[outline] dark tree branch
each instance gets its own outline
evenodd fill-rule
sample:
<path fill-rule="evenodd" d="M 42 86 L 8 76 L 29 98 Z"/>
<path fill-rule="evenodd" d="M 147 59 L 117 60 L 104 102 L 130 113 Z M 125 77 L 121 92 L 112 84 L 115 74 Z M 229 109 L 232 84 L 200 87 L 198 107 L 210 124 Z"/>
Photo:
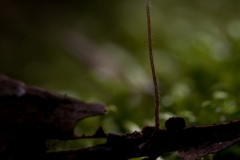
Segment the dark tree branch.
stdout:
<path fill-rule="evenodd" d="M 70 139 L 74 137 L 73 133 L 77 122 L 85 118 L 92 116 L 106 114 L 106 108 L 104 104 L 98 103 L 88 103 L 71 98 L 67 96 L 58 95 L 37 87 L 30 87 L 19 81 L 13 80 L 0 74 L 0 157 L 3 153 L 21 151 L 21 149 L 29 149 L 36 147 L 39 152 L 47 151 L 45 147 L 39 148 L 37 147 L 44 145 L 45 140 L 50 139 Z M 22 143 L 26 144 L 26 147 L 24 148 Z"/>
<path fill-rule="evenodd" d="M 195 160 L 212 153 L 216 153 L 227 148 L 240 141 L 240 120 L 222 124 L 199 127 L 194 126 L 185 128 L 178 130 L 172 131 L 159 129 L 157 132 L 154 127 L 146 127 L 140 132 L 135 132 L 130 134 L 120 135 L 111 133 L 107 135 L 107 143 L 87 148 L 76 150 L 51 153 L 47 154 L 47 159 L 59 159 L 63 160 L 78 159 L 93 159 L 101 157 L 101 159 L 117 159 L 122 160 L 137 157 L 154 157 L 162 155 L 166 153 L 174 151 L 178 151 L 181 158 L 188 160 Z"/>
<path fill-rule="evenodd" d="M 36 87 L 27 87 L 24 83 L 10 79 L 4 76 L 0 75 L 0 159 L 44 159 L 48 160 L 99 159 L 115 159 L 122 160 L 137 157 L 148 157 L 148 159 L 153 159 L 165 153 L 173 151 L 178 151 L 181 158 L 188 160 L 194 160 L 211 153 L 216 153 L 227 148 L 240 141 L 240 120 L 221 124 L 198 127 L 194 126 L 186 127 L 185 120 L 180 117 L 171 118 L 164 123 L 167 130 L 159 129 L 157 131 L 155 127 L 144 127 L 141 132 L 135 132 L 122 135 L 110 133 L 106 134 L 101 127 L 97 130 L 95 134 L 91 136 L 81 135 L 83 136 L 75 136 L 73 132 L 75 126 L 78 121 L 86 117 L 104 114 L 106 113 L 106 109 L 105 105 L 97 103 L 95 104 L 87 103 L 65 96 L 58 95 Z M 74 150 L 48 153 L 45 142 L 50 139 L 58 139 L 67 140 L 80 138 L 105 138 L 107 143 L 85 148 Z"/>

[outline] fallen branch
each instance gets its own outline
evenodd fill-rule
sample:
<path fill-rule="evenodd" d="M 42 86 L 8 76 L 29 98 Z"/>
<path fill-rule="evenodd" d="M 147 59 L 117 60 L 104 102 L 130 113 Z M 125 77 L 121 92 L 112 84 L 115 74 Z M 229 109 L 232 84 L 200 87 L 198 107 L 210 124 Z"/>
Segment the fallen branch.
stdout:
<path fill-rule="evenodd" d="M 227 148 L 240 141 L 240 120 L 230 122 L 226 123 L 199 127 L 196 126 L 186 127 L 185 120 L 180 117 L 171 118 L 164 123 L 167 130 L 159 129 L 157 131 L 155 127 L 144 127 L 141 132 L 135 132 L 122 135 L 110 133 L 105 133 L 101 127 L 91 136 L 81 135 L 83 136 L 76 136 L 73 131 L 78 121 L 88 117 L 107 113 L 105 105 L 98 103 L 88 103 L 74 99 L 69 97 L 56 94 L 50 92 L 36 87 L 27 87 L 24 83 L 10 79 L 4 76 L 0 75 L 0 159 L 18 159 L 22 158 L 27 159 L 65 160 L 82 159 L 114 159 L 121 160 L 138 157 L 146 157 L 153 159 L 166 153 L 173 151 L 178 151 L 181 158 L 188 160 L 194 160 L 211 153 L 216 153 Z M 55 152 L 48 153 L 45 142 L 50 139 L 55 139 L 68 140 L 83 138 L 106 138 L 106 143 L 86 148 L 74 150 Z"/>
<path fill-rule="evenodd" d="M 37 87 L 30 87 L 19 81 L 13 80 L 0 74 L 0 156 L 8 157 L 7 155 L 29 154 L 41 153 L 45 153 L 46 151 L 45 141 L 49 139 L 60 139 L 67 140 L 74 137 L 74 129 L 78 121 L 88 117 L 105 114 L 106 112 L 106 108 L 104 104 L 98 103 L 88 103 L 71 98 L 70 97 L 56 94 Z"/>
<path fill-rule="evenodd" d="M 82 149 L 68 151 L 49 153 L 46 158 L 49 159 L 58 159 L 62 160 L 81 159 L 96 159 L 100 157 L 103 159 L 116 159 L 121 160 L 138 157 L 157 157 L 169 152 L 175 151 L 179 152 L 180 157 L 186 160 L 195 160 L 212 153 L 216 153 L 227 148 L 240 141 L 240 120 L 222 124 L 199 127 L 194 126 L 185 128 L 178 130 L 172 131 L 159 129 L 158 131 L 155 131 L 154 127 L 146 127 L 140 132 L 136 132 L 129 134 L 122 135 L 114 134 L 107 134 L 107 142 L 104 144 Z"/>

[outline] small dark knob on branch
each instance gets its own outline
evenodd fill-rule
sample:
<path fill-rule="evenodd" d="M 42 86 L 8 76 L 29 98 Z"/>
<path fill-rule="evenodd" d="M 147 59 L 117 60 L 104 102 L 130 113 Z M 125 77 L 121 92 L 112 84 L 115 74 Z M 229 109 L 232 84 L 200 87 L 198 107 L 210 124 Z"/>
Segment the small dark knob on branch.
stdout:
<path fill-rule="evenodd" d="M 183 128 L 187 127 L 186 124 L 185 119 L 181 117 L 173 117 L 169 118 L 167 121 L 166 119 L 165 126 L 167 130 L 173 130 L 171 131 L 175 130 L 179 130 Z"/>

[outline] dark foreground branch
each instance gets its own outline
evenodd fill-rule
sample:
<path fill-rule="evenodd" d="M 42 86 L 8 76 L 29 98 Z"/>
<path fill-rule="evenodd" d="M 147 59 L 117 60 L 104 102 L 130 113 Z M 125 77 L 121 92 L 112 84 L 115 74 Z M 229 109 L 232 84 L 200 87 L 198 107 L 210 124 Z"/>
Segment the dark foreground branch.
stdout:
<path fill-rule="evenodd" d="M 36 87 L 29 87 L 22 83 L 0 75 L 0 159 L 25 159 L 66 160 L 81 159 L 85 160 L 98 159 L 121 160 L 138 157 L 148 157 L 152 159 L 168 152 L 174 151 L 178 151 L 181 158 L 188 160 L 194 160 L 211 153 L 216 153 L 231 146 L 240 140 L 240 120 L 221 124 L 198 127 L 194 126 L 190 127 L 186 127 L 185 122 L 183 118 L 170 118 L 165 124 L 167 130 L 159 129 L 157 130 L 153 127 L 144 127 L 141 132 L 128 133 L 123 135 L 109 133 L 107 135 L 100 127 L 94 135 L 90 136 L 75 136 L 73 130 L 79 120 L 88 117 L 107 113 L 105 105 L 97 103 L 93 104 L 81 101 L 65 96 L 58 95 Z M 47 153 L 45 142 L 50 139 L 60 139 L 64 140 L 77 139 L 80 138 L 106 138 L 106 143 L 87 148 L 75 150 Z"/>
<path fill-rule="evenodd" d="M 202 127 L 195 127 L 197 126 L 187 127 L 179 130 L 171 131 L 161 129 L 157 131 L 154 130 L 154 127 L 146 127 L 140 132 L 136 132 L 129 134 L 122 135 L 112 134 L 108 134 L 106 144 L 103 144 L 87 148 L 76 150 L 51 153 L 48 153 L 46 159 L 59 159 L 63 160 L 80 159 L 97 159 L 101 156 L 101 159 L 110 159 L 108 160 L 117 159 L 122 160 L 137 157 L 156 157 L 172 151 L 178 151 L 181 158 L 188 160 L 194 160 L 212 153 L 216 153 L 227 148 L 240 141 L 240 121 L 235 121 L 227 123 Z"/>
<path fill-rule="evenodd" d="M 74 138 L 74 129 L 78 121 L 88 117 L 105 114 L 106 112 L 106 105 L 99 103 L 88 103 L 65 96 L 59 95 L 37 87 L 30 87 L 19 81 L 13 80 L 0 74 L 0 159 L 8 157 L 14 158 L 16 156 L 28 154 L 29 155 L 38 155 L 46 152 L 45 141 L 49 139 L 62 139 L 66 140 Z"/>

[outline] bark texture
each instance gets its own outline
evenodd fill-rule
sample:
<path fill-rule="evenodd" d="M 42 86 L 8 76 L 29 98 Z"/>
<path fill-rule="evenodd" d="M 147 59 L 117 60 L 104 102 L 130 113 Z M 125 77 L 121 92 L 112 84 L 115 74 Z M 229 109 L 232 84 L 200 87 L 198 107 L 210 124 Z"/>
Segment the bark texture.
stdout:
<path fill-rule="evenodd" d="M 95 134 L 90 136 L 78 136 L 74 135 L 74 129 L 78 121 L 91 116 L 102 115 L 106 113 L 106 106 L 101 103 L 88 103 L 66 96 L 53 93 L 37 87 L 30 87 L 19 81 L 13 80 L 3 75 L 0 75 L 0 159 L 14 160 L 23 158 L 24 159 L 66 160 L 83 159 L 83 160 L 96 159 L 123 160 L 136 157 L 148 157 L 144 159 L 152 160 L 161 155 L 173 151 L 178 151 L 181 158 L 188 160 L 194 160 L 211 153 L 216 153 L 227 148 L 240 141 L 240 120 L 225 123 L 206 126 L 193 126 L 187 127 L 183 118 L 179 117 L 175 117 L 171 118 L 165 122 L 167 130 L 159 129 L 147 126 L 140 131 L 136 131 L 132 133 L 128 133 L 123 135 L 110 133 L 105 133 L 101 127 L 97 130 Z M 90 147 L 73 150 L 48 153 L 45 142 L 50 139 L 59 139 L 64 140 L 77 139 L 80 138 L 106 138 L 106 143 Z"/>

